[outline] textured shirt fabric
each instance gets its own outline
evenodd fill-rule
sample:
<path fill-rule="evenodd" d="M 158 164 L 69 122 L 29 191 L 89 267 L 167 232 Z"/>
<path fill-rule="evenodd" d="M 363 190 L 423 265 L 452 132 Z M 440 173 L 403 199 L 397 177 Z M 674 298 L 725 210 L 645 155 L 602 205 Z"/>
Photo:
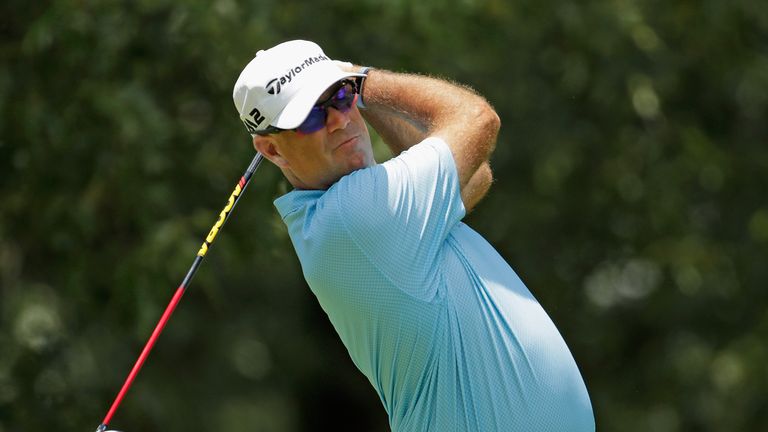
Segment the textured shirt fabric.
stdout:
<path fill-rule="evenodd" d="M 550 318 L 504 259 L 480 235 L 460 221 L 465 214 L 455 164 L 449 148 L 441 139 L 431 137 L 387 162 L 347 174 L 326 191 L 295 190 L 274 201 L 286 225 L 307 282 L 356 364 L 379 394 L 393 431 L 594 431 L 594 419 L 587 390 L 572 355 Z"/>

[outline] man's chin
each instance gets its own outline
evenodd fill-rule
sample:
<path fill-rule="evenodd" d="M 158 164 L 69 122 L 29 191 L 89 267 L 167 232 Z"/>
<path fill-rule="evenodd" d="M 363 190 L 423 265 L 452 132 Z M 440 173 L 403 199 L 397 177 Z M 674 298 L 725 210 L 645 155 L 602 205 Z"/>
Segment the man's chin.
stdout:
<path fill-rule="evenodd" d="M 348 173 L 371 166 L 375 165 L 375 161 L 372 156 L 366 153 L 362 152 L 359 154 L 355 156 L 357 157 L 352 158 L 349 165 L 350 169 Z"/>

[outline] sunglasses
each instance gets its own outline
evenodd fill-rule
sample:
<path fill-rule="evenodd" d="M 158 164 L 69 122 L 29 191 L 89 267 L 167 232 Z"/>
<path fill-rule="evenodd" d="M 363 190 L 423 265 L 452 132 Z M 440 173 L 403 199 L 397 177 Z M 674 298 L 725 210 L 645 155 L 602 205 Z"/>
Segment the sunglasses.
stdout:
<path fill-rule="evenodd" d="M 318 103 L 313 106 L 304 121 L 297 127 L 290 130 L 305 134 L 316 132 L 324 128 L 326 124 L 328 113 L 327 111 L 330 106 L 342 113 L 348 112 L 355 102 L 357 94 L 357 85 L 355 81 L 349 80 L 342 80 L 334 86 L 330 96 L 324 101 Z M 262 131 L 256 132 L 260 135 L 264 135 L 282 132 L 286 130 L 271 126 L 269 126 Z"/>

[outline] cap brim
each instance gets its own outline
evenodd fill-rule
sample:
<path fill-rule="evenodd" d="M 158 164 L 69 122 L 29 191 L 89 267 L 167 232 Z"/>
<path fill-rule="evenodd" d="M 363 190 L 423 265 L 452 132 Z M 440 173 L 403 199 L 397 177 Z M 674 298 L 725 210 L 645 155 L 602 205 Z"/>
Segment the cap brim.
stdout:
<path fill-rule="evenodd" d="M 281 129 L 293 129 L 299 126 L 305 120 L 311 109 L 315 104 L 320 96 L 331 86 L 335 83 L 345 78 L 366 76 L 365 74 L 355 73 L 349 73 L 337 68 L 338 72 L 334 71 L 326 74 L 320 74 L 311 81 L 306 83 L 305 85 L 299 92 L 272 121 L 271 125 Z"/>

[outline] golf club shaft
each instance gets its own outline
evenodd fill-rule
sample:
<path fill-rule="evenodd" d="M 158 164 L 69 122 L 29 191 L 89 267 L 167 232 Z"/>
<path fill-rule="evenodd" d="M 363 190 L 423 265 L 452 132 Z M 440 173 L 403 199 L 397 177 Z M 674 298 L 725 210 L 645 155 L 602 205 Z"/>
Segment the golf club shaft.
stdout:
<path fill-rule="evenodd" d="M 97 432 L 105 431 L 114 414 L 137 375 L 181 298 L 184 292 L 189 285 L 196 272 L 219 231 L 228 219 L 248 184 L 253 174 L 263 159 L 261 154 L 257 153 L 234 189 L 219 217 L 205 239 L 195 258 L 191 267 L 169 303 L 123 385 L 104 419 L 97 429 Z"/>

